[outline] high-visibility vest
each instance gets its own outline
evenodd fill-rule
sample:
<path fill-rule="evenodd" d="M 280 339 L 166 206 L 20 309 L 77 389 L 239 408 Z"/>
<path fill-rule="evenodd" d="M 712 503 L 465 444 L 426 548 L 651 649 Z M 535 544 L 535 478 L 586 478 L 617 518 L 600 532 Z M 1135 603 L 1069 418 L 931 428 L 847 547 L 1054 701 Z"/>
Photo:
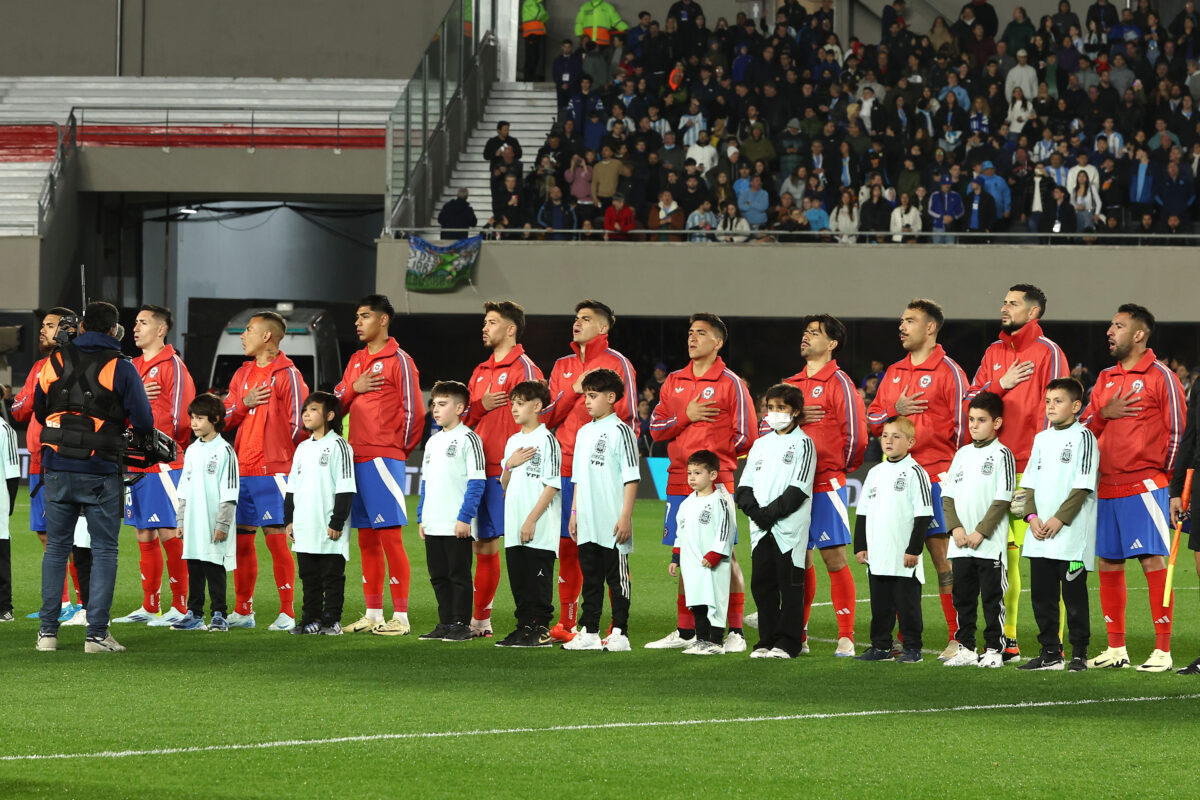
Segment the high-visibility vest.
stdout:
<path fill-rule="evenodd" d="M 539 36 L 546 36 L 546 22 L 548 18 L 548 14 L 544 6 L 543 0 L 524 0 L 522 6 L 520 32 L 522 37 Z"/>
<path fill-rule="evenodd" d="M 623 21 L 613 6 L 607 2 L 597 2 L 590 0 L 581 7 L 576 19 L 575 32 L 576 36 L 588 35 L 598 46 L 605 47 L 611 44 L 611 31 L 624 31 L 628 29 L 628 24 Z"/>

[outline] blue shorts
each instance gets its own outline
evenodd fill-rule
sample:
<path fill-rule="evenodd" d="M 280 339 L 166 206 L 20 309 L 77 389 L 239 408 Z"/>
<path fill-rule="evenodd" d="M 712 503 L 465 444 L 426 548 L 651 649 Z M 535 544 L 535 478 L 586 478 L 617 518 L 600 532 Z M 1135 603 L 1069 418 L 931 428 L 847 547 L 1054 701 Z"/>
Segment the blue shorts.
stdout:
<path fill-rule="evenodd" d="M 933 514 L 928 531 L 926 533 L 926 537 L 941 534 L 948 534 L 949 532 L 945 525 L 941 487 L 939 482 L 932 482 L 931 486 L 932 508 Z"/>
<path fill-rule="evenodd" d="M 128 487 L 124 512 L 125 524 L 140 529 L 177 528 L 177 497 L 175 493 L 183 470 L 170 470 L 164 471 L 156 469 L 145 473 L 143 477 Z"/>
<path fill-rule="evenodd" d="M 284 526 L 284 496 L 286 492 L 286 475 L 278 474 L 271 476 L 243 476 L 240 480 L 239 495 L 236 514 L 236 526 L 250 528 Z"/>
<path fill-rule="evenodd" d="M 477 515 L 477 539 L 481 541 L 496 539 L 504 535 L 504 491 L 499 477 L 487 477 L 484 492 Z"/>
<path fill-rule="evenodd" d="M 561 525 L 560 538 L 570 538 L 569 527 L 570 515 L 575 491 L 573 482 L 571 477 L 560 477 L 561 495 Z"/>
<path fill-rule="evenodd" d="M 353 464 L 357 491 L 353 498 L 350 522 L 353 528 L 385 528 L 398 527 L 407 524 L 405 500 L 402 487 L 406 477 L 406 461 L 377 457 L 370 461 Z"/>
<path fill-rule="evenodd" d="M 676 516 L 679 507 L 688 495 L 672 495 L 668 494 L 666 500 L 665 516 L 662 543 L 669 546 L 674 547 L 676 537 L 677 525 Z"/>
<path fill-rule="evenodd" d="M 42 483 L 40 474 L 31 472 L 29 476 L 30 508 L 30 530 L 39 533 L 45 533 L 46 529 L 45 500 L 45 489 L 35 492 L 38 486 Z"/>
<path fill-rule="evenodd" d="M 852 541 L 847 508 L 849 489 L 844 485 L 836 490 L 815 492 L 811 504 L 811 520 L 808 545 L 809 549 L 823 549 L 831 547 L 849 545 Z"/>
<path fill-rule="evenodd" d="M 1169 556 L 1169 490 L 1165 487 L 1128 497 L 1118 498 L 1102 498 L 1098 500 L 1096 555 L 1107 560 L 1120 560 L 1145 556 Z"/>

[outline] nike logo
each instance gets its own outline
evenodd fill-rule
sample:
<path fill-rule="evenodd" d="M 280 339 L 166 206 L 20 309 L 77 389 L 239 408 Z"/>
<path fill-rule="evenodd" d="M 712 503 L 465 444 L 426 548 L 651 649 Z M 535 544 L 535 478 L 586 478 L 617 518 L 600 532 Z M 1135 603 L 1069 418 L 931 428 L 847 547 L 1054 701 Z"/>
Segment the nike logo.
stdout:
<path fill-rule="evenodd" d="M 1066 572 L 1066 581 L 1073 581 L 1086 571 L 1081 568 L 1079 569 Z"/>

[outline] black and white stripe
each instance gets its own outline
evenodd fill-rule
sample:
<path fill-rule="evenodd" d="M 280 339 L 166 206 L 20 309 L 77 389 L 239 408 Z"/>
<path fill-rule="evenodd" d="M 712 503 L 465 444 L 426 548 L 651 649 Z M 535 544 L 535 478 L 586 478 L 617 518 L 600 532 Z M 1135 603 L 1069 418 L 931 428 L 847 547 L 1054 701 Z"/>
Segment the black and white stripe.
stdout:
<path fill-rule="evenodd" d="M 17 445 L 17 437 L 13 428 L 0 420 L 0 424 L 5 428 L 6 445 L 7 449 L 5 454 L 7 465 L 13 467 L 19 467 L 19 457 Z"/>
<path fill-rule="evenodd" d="M 1003 465 L 1002 481 L 1003 479 L 1002 489 L 1011 494 L 1016 488 L 1016 479 L 1015 460 L 1012 451 L 1002 445 L 999 449 Z"/>
<path fill-rule="evenodd" d="M 618 552 L 618 564 L 619 586 L 622 597 L 627 600 L 631 598 L 630 583 L 630 578 L 628 564 L 628 555 Z"/>
<path fill-rule="evenodd" d="M 620 436 L 624 452 L 625 464 L 630 467 L 636 467 L 638 464 L 638 451 L 636 445 L 636 441 L 631 428 L 623 423 L 618 423 L 617 427 L 620 432 Z"/>
<path fill-rule="evenodd" d="M 485 463 L 483 447 L 481 440 L 477 434 L 473 431 L 468 430 L 464 438 L 470 450 L 470 454 L 474 459 L 474 470 L 481 471 L 485 470 Z"/>
<path fill-rule="evenodd" d="M 1093 470 L 1093 461 L 1097 452 L 1097 446 L 1094 434 L 1088 428 L 1082 428 L 1081 431 L 1079 455 L 1080 469 L 1080 474 L 1087 475 Z"/>
<path fill-rule="evenodd" d="M 224 444 L 224 451 L 223 456 L 226 463 L 226 488 L 231 489 L 239 489 L 240 478 L 236 454 L 231 445 L 226 441 L 222 440 Z"/>
<path fill-rule="evenodd" d="M 718 524 L 718 537 L 717 541 L 721 543 L 731 542 L 734 529 L 734 524 L 728 503 L 723 499 L 717 499 L 716 504 L 720 510 L 720 520 Z"/>
<path fill-rule="evenodd" d="M 794 480 L 793 482 L 797 484 L 805 483 L 807 478 L 813 476 L 813 462 L 815 455 L 815 448 L 811 438 L 805 438 L 802 444 L 801 452 L 796 460 L 797 465 Z"/>
<path fill-rule="evenodd" d="M 932 506 L 932 501 L 931 486 L 928 475 L 923 468 L 918 465 L 915 465 L 910 468 L 914 473 L 916 484 L 920 489 L 920 498 L 923 506 Z"/>
<path fill-rule="evenodd" d="M 543 467 L 542 476 L 544 477 L 548 476 L 561 477 L 561 448 L 554 434 L 547 430 L 545 434 L 545 448 L 546 466 Z"/>
<path fill-rule="evenodd" d="M 351 479 L 353 472 L 353 460 L 350 448 L 347 442 L 338 435 L 335 440 L 341 460 L 341 479 Z"/>

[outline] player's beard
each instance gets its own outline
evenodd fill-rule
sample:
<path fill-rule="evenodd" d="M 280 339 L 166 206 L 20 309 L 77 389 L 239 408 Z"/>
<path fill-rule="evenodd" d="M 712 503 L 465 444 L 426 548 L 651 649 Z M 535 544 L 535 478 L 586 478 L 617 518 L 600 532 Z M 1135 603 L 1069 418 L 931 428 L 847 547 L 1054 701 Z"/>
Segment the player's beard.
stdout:
<path fill-rule="evenodd" d="M 1121 345 L 1123 344 L 1114 343 L 1111 347 L 1111 354 L 1114 359 L 1119 362 L 1124 360 L 1131 352 L 1132 348 L 1131 344 Z"/>
<path fill-rule="evenodd" d="M 1001 328 L 1002 331 L 1011 335 L 1019 331 L 1027 323 L 1019 323 L 1010 320 L 1009 322 L 1001 322 Z"/>

